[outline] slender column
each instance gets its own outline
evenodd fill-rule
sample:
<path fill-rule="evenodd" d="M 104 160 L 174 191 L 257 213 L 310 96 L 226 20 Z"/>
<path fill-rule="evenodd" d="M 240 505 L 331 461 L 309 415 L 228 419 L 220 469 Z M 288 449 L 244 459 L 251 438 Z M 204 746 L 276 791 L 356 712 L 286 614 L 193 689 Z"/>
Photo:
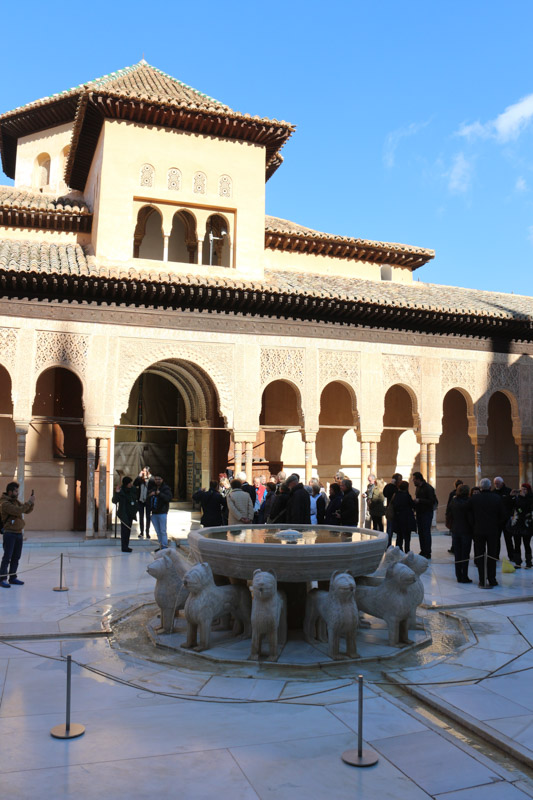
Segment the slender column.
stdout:
<path fill-rule="evenodd" d="M 246 478 L 248 483 L 252 484 L 253 474 L 253 442 L 247 441 L 245 444 L 245 466 Z"/>
<path fill-rule="evenodd" d="M 305 483 L 308 484 L 312 477 L 313 457 L 313 447 L 316 440 L 316 433 L 311 434 L 305 433 Z"/>
<path fill-rule="evenodd" d="M 198 239 L 197 249 L 196 256 L 196 263 L 199 265 L 203 264 L 202 263 L 203 243 L 203 239 Z"/>
<path fill-rule="evenodd" d="M 195 430 L 189 428 L 187 431 L 187 438 L 186 473 L 187 499 L 191 499 L 193 493 L 195 453 Z M 191 425 L 192 421 L 188 419 L 186 425 Z"/>
<path fill-rule="evenodd" d="M 168 257 L 169 239 L 169 235 L 164 235 L 164 243 L 163 260 L 164 262 L 168 262 Z"/>
<path fill-rule="evenodd" d="M 109 438 L 99 438 L 99 476 L 98 499 L 98 538 L 106 538 L 107 522 L 107 463 Z"/>
<path fill-rule="evenodd" d="M 478 487 L 482 478 L 482 448 L 483 440 L 478 438 L 474 446 L 475 450 L 475 482 Z"/>
<path fill-rule="evenodd" d="M 533 444 L 527 444 L 527 482 L 533 485 Z"/>
<path fill-rule="evenodd" d="M 527 481 L 527 445 L 519 444 L 518 448 L 519 450 L 519 485 Z"/>
<path fill-rule="evenodd" d="M 377 441 L 370 441 L 370 472 L 377 476 Z"/>
<path fill-rule="evenodd" d="M 86 519 L 86 538 L 94 538 L 94 514 L 95 492 L 95 467 L 96 445 L 96 439 L 92 437 L 87 437 L 87 496 Z"/>
<path fill-rule="evenodd" d="M 361 475 L 360 477 L 361 481 L 360 508 L 360 526 L 364 528 L 366 513 L 366 501 L 363 495 L 366 489 L 366 480 L 369 472 L 370 456 L 370 442 L 365 440 L 361 442 L 361 463 L 360 467 Z"/>
<path fill-rule="evenodd" d="M 29 427 L 29 423 L 16 423 L 17 449 L 17 481 L 19 485 L 19 501 L 24 502 L 25 467 L 26 438 Z"/>
<path fill-rule="evenodd" d="M 425 479 L 428 480 L 428 446 L 426 442 L 422 442 L 420 446 L 420 471 Z"/>
<path fill-rule="evenodd" d="M 428 445 L 428 475 L 427 479 L 430 485 L 435 488 L 436 484 L 436 443 L 431 441 Z"/>
<path fill-rule="evenodd" d="M 234 441 L 234 474 L 235 476 L 242 471 L 243 441 Z"/>
<path fill-rule="evenodd" d="M 207 490 L 209 487 L 209 483 L 211 479 L 211 466 L 210 437 L 210 430 L 201 430 L 201 437 L 202 477 L 202 484 Z M 208 421 L 201 421 L 201 426 L 208 426 Z"/>

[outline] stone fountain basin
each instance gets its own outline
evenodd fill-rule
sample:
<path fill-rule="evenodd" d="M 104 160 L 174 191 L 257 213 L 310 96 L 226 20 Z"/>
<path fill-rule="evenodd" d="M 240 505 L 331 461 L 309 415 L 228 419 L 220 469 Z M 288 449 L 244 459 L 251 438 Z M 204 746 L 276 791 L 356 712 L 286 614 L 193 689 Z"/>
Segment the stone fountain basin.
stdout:
<path fill-rule="evenodd" d="M 299 583 L 316 580 L 329 580 L 334 570 L 347 570 L 355 577 L 368 575 L 377 569 L 388 543 L 387 534 L 364 529 L 338 526 L 304 525 L 247 525 L 241 525 L 206 528 L 189 532 L 188 540 L 191 550 L 196 559 L 209 563 L 214 573 L 233 578 L 251 580 L 255 569 L 273 569 L 279 582 Z M 297 540 L 290 536 L 284 540 L 283 531 L 297 531 L 302 534 Z"/>

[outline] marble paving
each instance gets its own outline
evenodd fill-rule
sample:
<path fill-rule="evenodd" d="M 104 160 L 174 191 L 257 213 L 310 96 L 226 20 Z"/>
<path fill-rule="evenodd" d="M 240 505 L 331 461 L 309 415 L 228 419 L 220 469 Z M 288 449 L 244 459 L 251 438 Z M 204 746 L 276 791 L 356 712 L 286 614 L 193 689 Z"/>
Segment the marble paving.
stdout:
<path fill-rule="evenodd" d="M 422 693 L 435 707 L 440 707 L 514 745 L 518 757 L 533 749 L 533 605 L 525 599 L 533 595 L 533 571 L 521 571 L 490 592 L 456 584 L 446 536 L 435 536 L 435 557 L 425 577 L 429 616 L 445 606 L 465 629 L 459 648 L 446 622 L 431 646 L 413 656 L 413 662 L 389 660 L 374 670 L 364 665 L 365 746 L 375 749 L 380 759 L 374 767 L 359 770 L 341 762 L 341 752 L 356 747 L 357 715 L 356 670 L 338 665 L 292 674 L 280 663 L 273 672 L 257 664 L 249 675 L 238 665 L 174 666 L 169 659 L 126 650 L 108 631 L 110 618 L 130 608 L 132 596 L 146 603 L 155 585 L 145 568 L 152 558 L 150 543 L 139 542 L 131 554 L 122 554 L 116 542 L 83 544 L 78 538 L 33 542 L 29 533 L 19 572 L 26 585 L 0 591 L 0 785 L 3 797 L 31 798 L 138 799 L 161 793 L 185 800 L 231 798 L 235 800 L 257 798 L 363 800 L 524 800 L 533 797 L 533 784 L 528 767 L 486 754 L 482 747 L 472 747 L 393 686 L 393 680 Z M 50 729 L 64 720 L 66 655 L 73 657 L 72 721 L 84 723 L 87 732 L 79 739 L 63 742 L 50 737 Z M 60 552 L 64 553 L 66 592 L 58 593 Z M 369 632 L 368 654 L 380 648 L 379 627 Z M 301 657 L 301 649 L 294 647 L 294 658 Z"/>

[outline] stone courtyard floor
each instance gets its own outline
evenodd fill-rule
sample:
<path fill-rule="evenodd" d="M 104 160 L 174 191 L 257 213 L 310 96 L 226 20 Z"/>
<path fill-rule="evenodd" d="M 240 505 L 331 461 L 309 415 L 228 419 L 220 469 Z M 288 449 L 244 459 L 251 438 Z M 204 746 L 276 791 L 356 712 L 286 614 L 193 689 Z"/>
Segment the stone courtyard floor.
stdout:
<path fill-rule="evenodd" d="M 427 597 L 420 616 L 433 640 L 410 652 L 357 665 L 338 663 L 315 669 L 285 665 L 196 663 L 194 655 L 180 657 L 152 646 L 138 621 L 153 615 L 153 580 L 146 572 L 154 544 L 135 539 L 131 555 L 122 554 L 116 541 L 84 543 L 77 534 L 28 534 L 19 573 L 26 585 L 0 591 L 0 791 L 4 798 L 145 798 L 162 794 L 185 800 L 248 800 L 252 798 L 363 800 L 525 800 L 533 796 L 533 569 L 497 576 L 501 586 L 489 591 L 455 582 L 447 535 L 434 535 L 434 557 L 424 579 Z M 365 675 L 364 744 L 378 752 L 377 765 L 360 770 L 343 763 L 341 752 L 356 747 L 357 674 Z M 87 726 L 83 737 L 69 741 L 52 739 L 49 729 L 65 720 L 65 656 L 73 656 L 72 721 Z M 64 553 L 66 592 L 51 591 L 59 582 L 59 553 Z"/>

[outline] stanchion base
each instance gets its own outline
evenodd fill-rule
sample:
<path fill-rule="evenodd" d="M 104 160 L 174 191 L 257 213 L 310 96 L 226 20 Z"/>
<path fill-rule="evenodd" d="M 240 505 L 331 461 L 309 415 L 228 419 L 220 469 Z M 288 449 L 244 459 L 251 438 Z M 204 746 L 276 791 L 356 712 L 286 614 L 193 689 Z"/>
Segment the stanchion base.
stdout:
<path fill-rule="evenodd" d="M 58 592 L 68 591 L 69 589 L 68 587 L 64 586 L 60 587 L 55 587 L 54 586 L 53 591 Z"/>
<path fill-rule="evenodd" d="M 343 761 L 353 766 L 362 767 L 374 766 L 379 761 L 378 756 L 373 750 L 367 749 L 362 749 L 362 754 L 360 757 L 357 749 L 345 751 L 341 756 Z"/>
<path fill-rule="evenodd" d="M 66 724 L 61 724 L 54 727 L 49 731 L 52 737 L 60 739 L 67 739 L 76 738 L 84 734 L 85 730 L 85 726 L 75 723 L 71 723 L 69 729 L 67 730 Z"/>

